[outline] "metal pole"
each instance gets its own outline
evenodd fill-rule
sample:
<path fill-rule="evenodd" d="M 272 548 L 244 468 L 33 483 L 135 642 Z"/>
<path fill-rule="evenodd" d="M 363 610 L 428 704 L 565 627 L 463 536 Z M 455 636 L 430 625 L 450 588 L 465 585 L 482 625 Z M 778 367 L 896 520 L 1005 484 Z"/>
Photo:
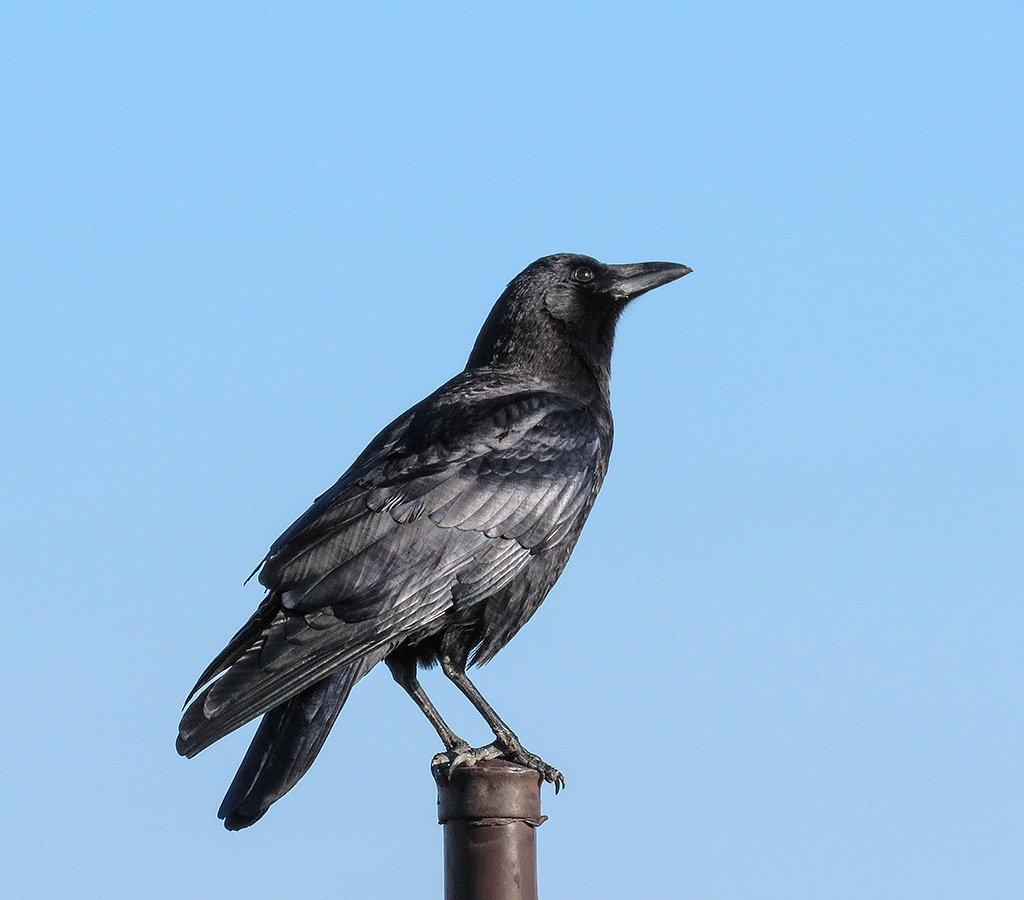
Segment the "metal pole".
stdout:
<path fill-rule="evenodd" d="M 450 772 L 444 767 L 435 767 L 433 771 L 438 787 L 438 818 L 444 829 L 444 900 L 537 900 L 536 828 L 547 818 L 540 813 L 540 776 L 536 771 L 499 760 L 485 760 Z"/>

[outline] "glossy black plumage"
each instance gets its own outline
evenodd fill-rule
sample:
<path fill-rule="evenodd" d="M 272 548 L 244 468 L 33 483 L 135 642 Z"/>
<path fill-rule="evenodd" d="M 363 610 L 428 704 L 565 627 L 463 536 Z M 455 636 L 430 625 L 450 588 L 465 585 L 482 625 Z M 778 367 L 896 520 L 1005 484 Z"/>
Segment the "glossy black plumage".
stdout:
<path fill-rule="evenodd" d="M 484 324 L 464 371 L 384 428 L 343 476 L 271 546 L 258 578 L 270 592 L 255 614 L 201 676 L 181 723 L 177 750 L 189 757 L 256 716 L 266 714 L 219 812 L 229 829 L 252 824 L 307 771 L 354 684 L 382 658 L 437 729 L 452 766 L 498 755 L 536 768 L 558 788 L 562 775 L 523 748 L 464 674 L 468 662 L 484 663 L 503 647 L 536 610 L 565 565 L 604 478 L 613 438 L 608 386 L 612 342 L 619 312 L 636 295 L 686 274 L 689 268 L 665 262 L 608 267 L 585 256 L 563 254 L 538 260 L 511 282 Z M 485 716 L 496 736 L 495 744 L 473 750 L 449 729 L 416 682 L 415 665 L 438 663 Z"/>

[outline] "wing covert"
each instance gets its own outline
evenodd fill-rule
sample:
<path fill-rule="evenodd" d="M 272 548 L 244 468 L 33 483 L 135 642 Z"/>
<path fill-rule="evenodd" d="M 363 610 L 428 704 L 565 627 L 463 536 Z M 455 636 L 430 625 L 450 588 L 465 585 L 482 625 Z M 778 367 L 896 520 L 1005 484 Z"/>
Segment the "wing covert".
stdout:
<path fill-rule="evenodd" d="M 387 448 L 371 466 L 362 465 L 352 478 L 352 469 L 329 491 L 276 543 L 259 576 L 264 586 L 281 592 L 286 608 L 307 611 L 324 605 L 366 607 L 411 596 L 431 582 L 452 582 L 459 572 L 483 554 L 491 541 L 512 541 L 523 551 L 536 553 L 559 542 L 592 501 L 599 483 L 600 436 L 595 422 L 583 406 L 559 395 L 532 392 L 495 401 L 459 433 L 416 435 L 410 424 L 399 419 L 394 426 L 405 438 L 397 441 L 378 438 Z"/>

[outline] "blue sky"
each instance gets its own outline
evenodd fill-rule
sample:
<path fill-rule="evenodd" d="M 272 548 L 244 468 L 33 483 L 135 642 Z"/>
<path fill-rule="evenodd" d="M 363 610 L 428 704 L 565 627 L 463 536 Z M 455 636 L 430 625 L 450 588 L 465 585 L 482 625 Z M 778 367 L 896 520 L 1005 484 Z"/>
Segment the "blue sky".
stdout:
<path fill-rule="evenodd" d="M 567 790 L 545 796 L 539 874 L 544 897 L 1015 898 L 1022 896 L 1022 497 L 1024 8 L 1014 3 L 437 4 L 44 3 L 8 3 L 0 14 L 0 294 L 5 298 L 0 499 L 7 616 L 3 658 L 5 881 L 19 898 L 83 897 L 440 896 L 441 839 L 428 767 L 437 735 L 384 670 L 359 684 L 313 770 L 254 829 L 229 835 L 214 816 L 252 728 L 185 762 L 173 750 L 179 708 L 195 678 L 261 599 L 259 585 L 241 583 L 277 536 L 391 418 L 460 369 L 493 299 L 527 262 L 555 251 L 583 252 L 612 263 L 664 258 L 692 265 L 695 273 L 638 301 L 621 320 L 613 370 L 616 446 L 605 487 L 567 571 L 535 618 L 476 680 L 527 746 L 564 771 Z M 424 682 L 458 732 L 483 743 L 486 726 L 433 672 Z"/>

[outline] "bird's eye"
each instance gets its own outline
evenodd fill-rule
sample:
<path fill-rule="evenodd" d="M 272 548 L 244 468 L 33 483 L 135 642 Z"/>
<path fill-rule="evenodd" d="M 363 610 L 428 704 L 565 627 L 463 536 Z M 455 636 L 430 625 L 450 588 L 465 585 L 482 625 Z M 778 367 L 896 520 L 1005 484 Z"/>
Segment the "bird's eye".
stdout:
<path fill-rule="evenodd" d="M 590 268 L 586 266 L 579 266 L 573 273 L 573 280 L 579 283 L 588 283 L 593 281 L 595 277 L 594 271 Z"/>

